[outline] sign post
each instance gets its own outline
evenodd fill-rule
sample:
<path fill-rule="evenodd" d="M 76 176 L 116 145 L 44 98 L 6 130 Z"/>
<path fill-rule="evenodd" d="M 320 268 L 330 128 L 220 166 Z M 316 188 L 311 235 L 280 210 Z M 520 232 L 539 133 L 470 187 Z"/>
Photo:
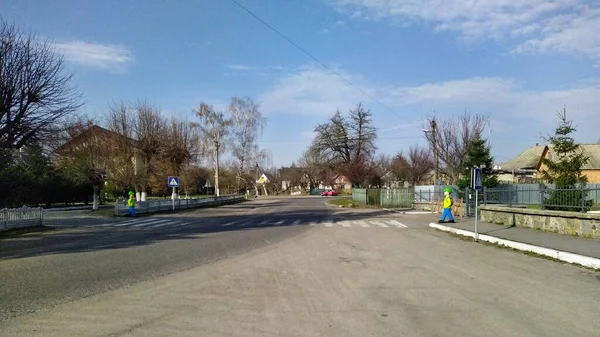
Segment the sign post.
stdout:
<path fill-rule="evenodd" d="M 475 241 L 479 240 L 478 239 L 478 191 L 482 189 L 483 188 L 482 179 L 482 172 L 481 168 L 475 167 L 472 169 L 471 182 L 471 186 L 475 191 Z"/>
<path fill-rule="evenodd" d="M 175 210 L 175 204 L 176 192 L 176 188 L 179 187 L 179 178 L 176 176 L 169 176 L 168 179 L 168 186 L 173 188 L 172 195 L 172 209 Z"/>

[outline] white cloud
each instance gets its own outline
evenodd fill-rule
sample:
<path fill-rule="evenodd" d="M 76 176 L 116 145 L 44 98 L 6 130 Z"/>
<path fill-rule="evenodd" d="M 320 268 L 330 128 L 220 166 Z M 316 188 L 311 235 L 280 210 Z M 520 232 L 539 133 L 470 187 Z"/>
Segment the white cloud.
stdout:
<path fill-rule="evenodd" d="M 243 70 L 241 71 L 249 70 L 253 69 L 253 67 L 245 65 L 238 64 L 234 64 L 232 65 L 227 65 L 227 68 L 234 70 Z"/>
<path fill-rule="evenodd" d="M 81 41 L 71 41 L 54 44 L 58 51 L 64 55 L 66 60 L 72 63 L 85 66 L 107 70 L 116 71 L 122 70 L 129 63 L 134 59 L 131 51 L 127 47 L 118 45 L 98 44 L 88 43 Z"/>
<path fill-rule="evenodd" d="M 334 7 L 355 19 L 378 20 L 388 19 L 400 24 L 426 23 L 432 25 L 437 31 L 457 31 L 465 41 L 474 42 L 485 40 L 513 39 L 515 46 L 513 53 L 538 53 L 557 52 L 584 55 L 594 59 L 600 58 L 600 15 L 600 2 L 593 1 L 585 2 L 578 0 L 491 0 L 487 1 L 457 0 L 330 0 Z"/>
<path fill-rule="evenodd" d="M 438 111 L 445 113 L 461 113 L 465 109 L 502 118 L 517 118 L 554 123 L 554 113 L 566 104 L 572 117 L 579 119 L 600 116 L 600 81 L 596 80 L 582 82 L 567 88 L 548 90 L 528 90 L 520 83 L 510 79 L 495 77 L 478 77 L 400 87 L 385 87 L 372 85 L 360 77 L 337 69 L 343 76 L 354 83 L 371 96 L 400 112 L 405 111 L 419 112 Z M 305 68 L 281 79 L 273 88 L 261 95 L 260 99 L 261 105 L 267 114 L 291 114 L 311 116 L 328 116 L 333 114 L 338 108 L 344 112 L 360 101 L 365 102 L 373 111 L 378 110 L 381 115 L 391 113 L 329 71 L 316 68 Z M 387 128 L 402 127 L 405 123 L 399 126 L 387 126 Z"/>
<path fill-rule="evenodd" d="M 338 108 L 344 111 L 356 104 L 357 90 L 329 71 L 316 68 L 305 68 L 280 80 L 275 87 L 261 95 L 259 99 L 266 114 L 299 114 L 309 116 L 325 116 L 332 115 Z M 339 73 L 347 79 L 355 83 L 363 82 L 359 77 L 350 75 L 340 70 Z M 369 99 L 360 98 L 365 102 Z"/>

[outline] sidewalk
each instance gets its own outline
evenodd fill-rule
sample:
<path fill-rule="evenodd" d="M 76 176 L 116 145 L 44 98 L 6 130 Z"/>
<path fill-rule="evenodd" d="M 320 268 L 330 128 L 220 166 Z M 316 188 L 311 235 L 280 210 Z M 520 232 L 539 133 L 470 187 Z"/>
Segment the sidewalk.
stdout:
<path fill-rule="evenodd" d="M 478 222 L 478 235 L 483 235 L 549 249 L 564 252 L 580 255 L 591 258 L 596 259 L 600 262 L 600 240 L 589 239 L 566 235 L 519 227 L 510 227 L 482 222 Z M 475 232 L 475 223 L 474 219 L 465 219 L 461 221 L 457 219 L 458 223 L 444 223 L 440 225 L 467 231 L 471 232 Z"/>

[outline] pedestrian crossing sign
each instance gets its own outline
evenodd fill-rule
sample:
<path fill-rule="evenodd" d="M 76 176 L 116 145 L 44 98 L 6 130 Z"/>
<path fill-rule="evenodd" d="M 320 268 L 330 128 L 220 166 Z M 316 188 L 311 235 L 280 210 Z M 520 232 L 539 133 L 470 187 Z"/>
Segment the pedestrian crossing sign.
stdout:
<path fill-rule="evenodd" d="M 263 184 L 267 182 L 268 180 L 268 179 L 264 173 L 256 182 L 259 184 Z"/>
<path fill-rule="evenodd" d="M 176 176 L 169 176 L 168 179 L 168 186 L 171 187 L 178 187 L 179 185 L 179 178 Z"/>

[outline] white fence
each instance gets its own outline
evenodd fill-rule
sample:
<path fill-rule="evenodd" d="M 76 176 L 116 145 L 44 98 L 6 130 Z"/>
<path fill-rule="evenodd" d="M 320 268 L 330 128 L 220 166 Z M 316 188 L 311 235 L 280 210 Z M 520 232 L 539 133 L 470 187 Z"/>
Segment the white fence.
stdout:
<path fill-rule="evenodd" d="M 32 227 L 37 226 L 41 226 L 43 221 L 43 208 L 32 208 L 22 207 L 24 208 L 9 209 L 5 208 L 0 210 L 0 231 L 5 231 L 10 229 Z"/>
<path fill-rule="evenodd" d="M 217 197 L 213 197 L 192 199 L 176 199 L 174 205 L 172 199 L 164 199 L 141 201 L 136 202 L 135 210 L 136 214 L 143 213 L 148 213 L 173 210 L 173 206 L 176 209 L 185 209 L 198 207 L 211 206 L 230 203 L 245 200 L 245 196 L 241 194 L 237 194 L 233 195 L 225 195 Z M 127 200 L 115 203 L 115 214 L 118 216 L 128 215 L 128 211 Z"/>

